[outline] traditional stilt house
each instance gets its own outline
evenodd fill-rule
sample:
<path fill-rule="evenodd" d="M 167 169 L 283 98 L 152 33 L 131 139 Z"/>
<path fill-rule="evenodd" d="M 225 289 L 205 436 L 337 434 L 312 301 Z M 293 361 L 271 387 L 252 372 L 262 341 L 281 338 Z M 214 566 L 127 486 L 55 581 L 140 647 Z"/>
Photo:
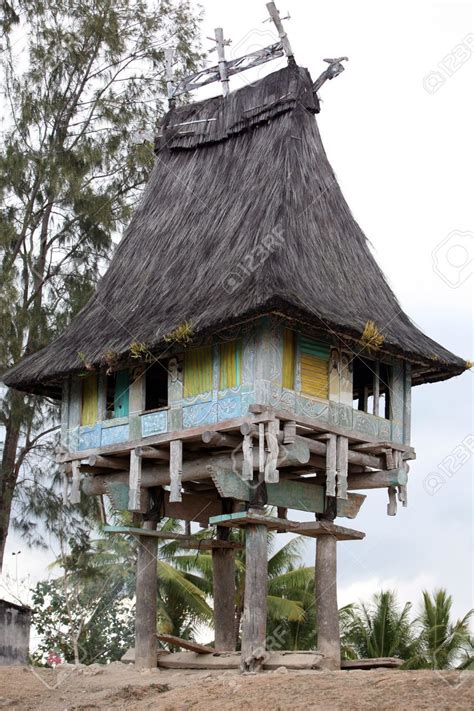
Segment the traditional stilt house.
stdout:
<path fill-rule="evenodd" d="M 247 572 L 242 637 L 242 669 L 260 669 L 265 660 L 267 529 L 295 532 L 317 539 L 316 563 L 318 642 L 322 665 L 340 667 L 336 580 L 336 541 L 362 538 L 364 534 L 334 523 L 336 517 L 355 519 L 366 495 L 357 492 L 384 487 L 388 493 L 388 515 L 395 515 L 398 500 L 406 506 L 408 461 L 416 456 L 410 441 L 410 394 L 412 386 L 449 378 L 466 370 L 466 363 L 423 334 L 402 310 L 371 253 L 364 234 L 352 216 L 326 156 L 315 119 L 320 107 L 317 93 L 324 81 L 342 71 L 341 60 L 329 60 L 329 67 L 315 83 L 307 70 L 296 65 L 275 7 L 269 3 L 281 41 L 240 61 L 224 62 L 222 33 L 217 33 L 220 64 L 180 86 L 182 91 L 221 77 L 225 95 L 169 108 L 156 141 L 156 163 L 142 199 L 96 293 L 59 338 L 15 367 L 4 379 L 9 386 L 62 400 L 62 449 L 58 458 L 70 484 L 70 500 L 77 501 L 81 493 L 110 496 L 116 507 L 135 512 L 135 533 L 139 539 L 137 590 L 136 663 L 156 665 L 156 571 L 157 521 L 166 516 L 216 526 L 214 538 L 200 544 L 212 549 L 214 568 L 215 648 L 235 650 L 233 545 L 228 539 L 229 527 L 245 527 Z M 281 54 L 285 50 L 289 66 L 228 94 L 228 75 Z M 314 512 L 314 523 L 287 519 L 287 510 Z M 192 534 L 182 535 L 182 545 L 198 545 Z M 179 91 L 169 75 L 170 99 Z"/>

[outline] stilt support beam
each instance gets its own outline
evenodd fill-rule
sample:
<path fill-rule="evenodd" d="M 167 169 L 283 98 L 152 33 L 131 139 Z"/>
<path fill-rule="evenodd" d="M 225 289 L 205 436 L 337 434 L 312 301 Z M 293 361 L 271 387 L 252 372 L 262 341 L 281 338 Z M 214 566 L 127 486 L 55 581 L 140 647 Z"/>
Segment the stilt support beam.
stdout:
<path fill-rule="evenodd" d="M 335 670 L 340 669 L 340 636 L 337 597 L 337 538 L 332 535 L 322 535 L 317 538 L 316 549 L 315 581 L 316 595 L 317 643 L 317 650 L 324 655 L 324 662 L 327 669 Z"/>
<path fill-rule="evenodd" d="M 135 667 L 140 668 L 153 668 L 157 666 L 157 652 L 156 629 L 157 605 L 157 538 L 150 536 L 140 536 L 138 542 L 136 593 L 135 646 Z M 144 527 L 153 530 L 156 526 L 150 520 L 144 523 Z"/>
<path fill-rule="evenodd" d="M 217 548 L 212 548 L 213 578 L 214 618 L 215 640 L 214 646 L 216 651 L 234 651 L 236 642 L 235 615 L 235 597 L 236 593 L 235 582 L 235 570 L 234 553 L 233 549 Z M 217 527 L 217 535 L 219 540 L 226 540 L 229 535 L 229 528 Z"/>
<path fill-rule="evenodd" d="M 267 601 L 267 527 L 261 524 L 256 525 L 248 525 L 245 530 L 246 534 L 246 571 L 244 607 L 242 629 L 241 664 L 241 671 L 248 672 L 258 672 L 262 670 L 267 654 L 265 649 L 266 633 Z"/>

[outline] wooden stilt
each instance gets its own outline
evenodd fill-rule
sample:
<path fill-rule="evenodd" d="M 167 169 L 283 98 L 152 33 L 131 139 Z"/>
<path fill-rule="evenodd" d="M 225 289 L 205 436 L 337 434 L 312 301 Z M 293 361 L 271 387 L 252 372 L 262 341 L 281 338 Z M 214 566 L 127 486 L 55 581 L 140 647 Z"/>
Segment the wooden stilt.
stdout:
<path fill-rule="evenodd" d="M 153 668 L 157 666 L 156 615 L 157 608 L 157 538 L 150 536 L 140 536 L 138 544 L 136 594 L 135 643 L 135 666 L 139 668 Z M 151 521 L 145 521 L 144 528 L 155 529 L 156 525 Z"/>
<path fill-rule="evenodd" d="M 336 670 L 340 668 L 340 637 L 337 598 L 337 538 L 331 535 L 322 535 L 317 538 L 316 549 L 316 564 L 315 568 L 316 598 L 317 640 L 317 648 L 324 656 L 325 668 Z"/>
<path fill-rule="evenodd" d="M 265 647 L 266 633 L 267 599 L 267 527 L 263 525 L 247 525 L 246 530 L 246 571 L 244 608 L 242 624 L 241 671 L 257 672 L 262 670 L 266 655 Z"/>
<path fill-rule="evenodd" d="M 235 651 L 235 636 L 235 574 L 234 551 L 230 549 L 224 549 L 212 548 L 213 576 L 214 618 L 215 640 L 214 648 L 218 651 Z M 229 535 L 229 529 L 217 526 L 217 539 L 226 540 Z"/>

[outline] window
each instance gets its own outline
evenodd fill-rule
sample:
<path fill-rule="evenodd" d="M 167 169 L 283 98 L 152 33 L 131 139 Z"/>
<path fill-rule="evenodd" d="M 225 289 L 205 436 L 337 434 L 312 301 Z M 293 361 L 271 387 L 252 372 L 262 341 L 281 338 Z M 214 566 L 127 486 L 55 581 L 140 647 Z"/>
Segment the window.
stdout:
<path fill-rule="evenodd" d="M 93 425 L 98 419 L 98 379 L 97 375 L 90 375 L 82 379 L 82 391 L 81 414 L 81 425 L 86 426 Z"/>
<path fill-rule="evenodd" d="M 212 370 L 212 346 L 192 349 L 186 352 L 185 356 L 184 375 L 184 397 L 191 397 L 203 393 L 211 391 L 213 387 Z"/>
<path fill-rule="evenodd" d="M 295 333 L 289 329 L 285 329 L 283 333 L 283 346 L 282 369 L 282 387 L 290 389 L 295 389 Z"/>
<path fill-rule="evenodd" d="M 389 383 L 391 366 L 387 364 L 363 358 L 355 357 L 353 363 L 353 408 L 388 419 L 390 419 L 390 394 Z"/>
<path fill-rule="evenodd" d="M 308 395 L 328 400 L 329 394 L 329 347 L 325 344 L 303 336 L 300 336 L 300 343 L 301 386 L 301 392 Z"/>
<path fill-rule="evenodd" d="M 159 361 L 147 368 L 145 376 L 145 410 L 147 411 L 162 408 L 168 406 L 168 361 Z"/>
<path fill-rule="evenodd" d="M 123 370 L 107 375 L 106 388 L 106 415 L 107 419 L 113 418 L 124 417 L 128 416 L 129 412 L 129 374 L 128 370 Z"/>
<path fill-rule="evenodd" d="M 240 340 L 236 340 L 220 344 L 220 378 L 219 389 L 222 390 L 235 387 L 241 384 L 242 358 L 242 345 Z"/>

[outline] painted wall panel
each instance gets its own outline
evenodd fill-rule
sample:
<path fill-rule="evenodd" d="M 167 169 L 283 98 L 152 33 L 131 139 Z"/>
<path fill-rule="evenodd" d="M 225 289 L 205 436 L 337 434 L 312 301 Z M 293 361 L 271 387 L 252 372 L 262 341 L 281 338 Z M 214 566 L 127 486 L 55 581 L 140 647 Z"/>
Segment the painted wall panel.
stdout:
<path fill-rule="evenodd" d="M 168 423 L 168 410 L 163 410 L 161 411 L 153 412 L 146 414 L 140 415 L 141 427 L 141 433 L 143 437 L 150 436 L 150 435 L 163 433 L 167 431 Z"/>

